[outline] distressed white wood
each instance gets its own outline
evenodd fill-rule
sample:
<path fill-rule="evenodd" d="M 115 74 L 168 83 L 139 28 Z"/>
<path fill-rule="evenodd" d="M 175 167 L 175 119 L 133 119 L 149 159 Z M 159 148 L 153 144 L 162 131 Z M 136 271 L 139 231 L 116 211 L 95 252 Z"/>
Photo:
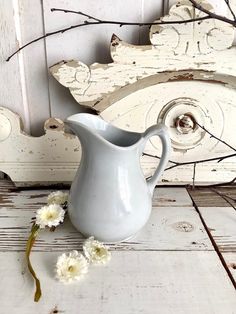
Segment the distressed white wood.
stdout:
<path fill-rule="evenodd" d="M 235 312 L 236 304 L 235 291 L 215 252 L 112 252 L 112 259 L 108 265 L 99 267 L 91 267 L 89 273 L 78 283 L 65 286 L 54 279 L 54 266 L 59 253 L 32 253 L 32 260 L 41 281 L 43 295 L 39 303 L 34 303 L 32 299 L 34 291 L 33 283 L 26 270 L 23 253 L 1 253 L 0 258 L 0 270 L 2 283 L 0 287 L 1 299 L 1 309 L 8 313 L 16 309 L 20 314 L 39 313 L 52 313 L 55 308 L 58 312 L 73 313 L 82 312 L 86 314 L 95 313 L 103 314 L 110 313 L 118 314 L 123 313 L 135 314 L 139 312 L 147 314 L 160 313 L 167 314 L 174 313 L 178 314 L 189 313 L 197 314 L 201 313 L 206 314 L 210 313 L 219 314 L 225 313 L 230 314 Z"/>
<path fill-rule="evenodd" d="M 206 54 L 216 50 L 223 50 L 231 47 L 234 36 L 234 31 L 233 27 L 221 21 L 215 20 L 208 20 L 189 24 L 165 25 L 155 25 L 151 27 L 150 34 L 150 40 L 153 46 L 159 50 L 160 48 L 159 54 L 164 52 L 163 45 L 167 51 L 167 49 L 175 55 L 181 55 L 179 54 L 189 55 Z M 188 0 L 183 0 L 172 6 L 169 11 L 169 15 L 161 19 L 164 21 L 183 20 L 187 20 L 204 16 L 206 14 L 194 8 L 190 5 Z M 214 11 L 212 6 L 205 1 L 202 1 L 204 7 L 210 11 Z"/>
<path fill-rule="evenodd" d="M 162 188 L 161 196 L 168 195 L 172 197 L 178 193 L 178 197 L 174 203 L 160 198 L 160 202 L 154 202 L 154 207 L 149 221 L 142 231 L 130 240 L 115 244 L 111 244 L 111 250 L 127 250 L 131 251 L 136 250 L 184 250 L 189 251 L 200 250 L 204 251 L 213 250 L 211 243 L 202 225 L 198 215 L 194 208 L 189 204 L 189 200 L 182 206 L 186 198 L 186 190 L 183 188 L 178 188 L 171 193 L 166 188 Z M 2 227 L 0 225 L 0 251 L 20 251 L 24 250 L 26 240 L 30 230 L 30 222 L 35 213 L 38 208 L 46 204 L 46 199 L 51 190 L 38 190 L 34 191 L 8 192 L 2 191 L 0 199 L 2 206 L 0 213 L 0 219 Z M 62 251 L 67 250 L 68 246 L 72 249 L 82 248 L 83 236 L 79 234 L 71 224 L 68 219 L 64 224 L 53 233 L 47 232 L 41 232 L 39 237 L 34 246 L 34 250 L 39 251 Z"/>
<path fill-rule="evenodd" d="M 236 252 L 226 252 L 224 253 L 223 251 L 222 255 L 226 263 L 228 268 L 232 275 L 236 283 Z"/>
<path fill-rule="evenodd" d="M 231 207 L 199 207 L 199 210 L 215 243 L 227 266 L 236 283 L 236 227 L 235 229 L 236 223 L 236 211 Z"/>
<path fill-rule="evenodd" d="M 221 252 L 236 252 L 236 211 L 231 207 L 199 207 L 199 210 L 210 231 L 212 236 L 218 247 Z"/>
<path fill-rule="evenodd" d="M 61 253 L 75 249 L 81 251 L 82 238 L 71 226 L 68 220 L 54 232 L 41 232 L 34 246 L 31 256 L 32 263 L 41 282 L 42 292 L 42 297 L 38 304 L 33 302 L 34 284 L 27 270 L 24 251 L 27 235 L 30 229 L 29 223 L 36 209 L 44 204 L 50 190 L 38 190 L 10 191 L 9 184 L 0 185 L 0 194 L 2 207 L 0 211 L 0 274 L 2 283 L 0 286 L 1 312 L 10 313 L 16 310 L 19 314 L 40 313 L 53 313 L 53 311 L 73 313 L 80 311 L 86 314 L 95 313 L 105 314 L 110 313 L 146 313 L 181 314 L 185 313 L 208 314 L 234 313 L 236 306 L 235 290 L 221 262 L 210 244 L 197 213 L 194 209 L 187 206 L 188 202 L 185 189 L 181 188 L 173 189 L 162 188 L 159 195 L 167 195 L 177 200 L 174 208 L 167 200 L 154 209 L 150 221 L 138 237 L 129 241 L 117 244 L 111 244 L 112 257 L 110 263 L 104 266 L 96 267 L 90 267 L 88 274 L 79 282 L 71 285 L 63 285 L 54 279 L 54 266 L 58 257 Z M 187 223 L 181 225 L 177 224 L 182 219 L 195 226 L 192 230 Z M 199 247 L 197 243 L 193 244 L 187 243 L 192 240 L 203 241 Z M 177 228 L 172 228 L 174 223 Z M 177 194 L 184 197 L 176 197 Z M 151 232 L 152 227 L 155 231 Z"/>
<path fill-rule="evenodd" d="M 21 69 L 23 68 L 23 75 L 19 73 L 19 64 L 17 56 L 12 59 L 10 63 L 5 63 L 6 57 L 17 48 L 18 44 L 15 39 L 15 17 L 18 17 L 18 31 L 20 31 L 22 44 L 42 34 L 44 28 L 48 31 L 55 30 L 61 26 L 65 26 L 78 21 L 77 16 L 49 12 L 51 6 L 58 6 L 77 9 L 78 5 L 84 10 L 106 18 L 121 18 L 136 21 L 151 21 L 161 16 L 163 6 L 167 12 L 168 2 L 172 6 L 176 1 L 167 1 L 143 0 L 133 2 L 128 0 L 124 9 L 123 2 L 118 1 L 112 4 L 106 0 L 100 0 L 99 5 L 90 3 L 84 0 L 77 2 L 70 0 L 65 1 L 39 0 L 32 1 L 24 0 L 1 0 L 1 17 L 0 21 L 1 29 L 0 38 L 1 46 L 0 77 L 3 81 L 0 94 L 1 104 L 19 113 L 24 121 L 26 130 L 31 129 L 32 134 L 37 135 L 42 134 L 43 126 L 43 121 L 50 117 L 50 101 L 52 102 L 53 115 L 62 118 L 78 111 L 78 105 L 72 100 L 67 91 L 51 80 L 50 85 L 50 100 L 48 97 L 48 89 L 47 74 L 45 69 L 46 63 L 50 65 L 64 59 L 79 58 L 87 64 L 97 61 L 104 63 L 110 62 L 108 43 L 113 31 L 129 43 L 148 43 L 147 28 L 114 27 L 110 26 L 85 28 L 81 31 L 77 30 L 48 39 L 46 43 L 48 53 L 45 57 L 43 40 L 28 47 L 23 51 L 21 61 Z M 212 4 L 218 13 L 225 13 L 224 0 L 210 0 Z M 18 14 L 12 12 L 13 1 L 19 7 Z M 22 90 L 22 84 L 23 80 L 25 85 L 25 98 L 23 107 Z M 236 0 L 231 0 L 232 4 L 235 8 Z M 42 10 L 45 21 L 45 25 L 42 18 Z M 9 90 L 9 86 L 15 87 Z"/>
<path fill-rule="evenodd" d="M 163 122 L 169 127 L 173 149 L 171 159 L 177 162 L 189 161 L 225 155 L 231 153 L 229 149 L 210 137 L 198 127 L 188 133 L 182 133 L 176 126 L 176 119 L 186 113 L 190 113 L 197 122 L 203 125 L 213 133 L 236 147 L 235 139 L 232 135 L 232 127 L 236 111 L 236 107 L 234 102 L 236 81 L 235 77 L 236 69 L 234 61 L 236 48 L 231 46 L 234 32 L 230 26 L 209 20 L 198 23 L 187 32 L 186 25 L 164 26 L 161 29 L 153 26 L 150 33 L 153 46 L 138 46 L 127 44 L 114 35 L 111 44 L 111 52 L 114 62 L 106 65 L 95 63 L 89 67 L 80 61 L 72 61 L 59 63 L 51 68 L 54 76 L 64 85 L 69 87 L 76 100 L 97 110 L 104 119 L 124 129 L 142 132 L 148 127 L 158 121 Z M 46 169 L 50 168 L 53 173 L 59 170 L 58 175 L 52 176 L 50 171 L 45 171 L 43 176 L 38 174 L 35 169 L 40 173 L 41 164 L 33 156 L 28 160 L 23 153 L 18 156 L 19 150 L 15 150 L 15 144 L 8 145 L 20 161 L 24 160 L 19 169 L 19 163 L 15 162 L 14 167 L 19 170 L 13 171 L 15 181 L 36 182 L 71 182 L 78 164 L 73 161 L 79 161 L 77 152 L 73 152 L 74 138 L 67 141 L 72 153 L 72 163 L 62 151 L 60 157 L 52 157 L 55 151 L 51 152 L 49 158 L 45 157 Z M 214 162 L 197 166 L 196 179 L 197 183 L 225 181 L 230 180 L 235 176 L 235 159 L 229 159 L 220 163 Z M 194 168 L 190 165 L 165 172 L 161 182 L 170 182 L 182 183 L 191 182 Z M 165 19 L 177 18 L 181 19 L 198 14 L 186 1 L 182 1 L 180 6 L 174 5 Z M 152 175 L 157 165 L 159 159 L 144 156 L 141 161 L 145 177 Z M 146 153 L 159 156 L 161 152 L 161 147 L 157 139 L 151 139 L 146 148 Z M 49 7 L 67 4 L 63 1 L 59 3 L 45 1 L 44 5 L 45 19 L 49 20 Z M 3 171 L 9 172 L 12 166 L 7 166 L 9 153 L 6 152 Z M 176 46 L 175 36 L 168 37 L 173 31 L 178 33 L 178 45 Z M 36 106 L 32 112 L 33 116 L 40 111 L 40 106 Z M 35 145 L 39 140 L 31 138 L 30 146 Z M 23 164 L 28 174 L 22 176 L 21 172 Z M 73 52 L 77 50 L 78 41 L 74 40 Z M 49 107 L 46 107 L 39 116 L 46 115 Z M 59 94 L 60 101 L 65 103 L 66 99 Z M 24 85 L 32 80 L 30 74 Z M 75 22 L 76 17 L 72 15 L 70 22 Z M 66 181 L 62 174 L 65 170 L 67 172 Z M 41 152 L 47 156 L 47 152 L 40 147 Z M 46 43 L 49 50 L 51 37 Z M 60 139 L 56 144 L 58 151 L 60 146 Z M 64 53 L 62 46 L 58 53 Z M 58 163 L 50 163 L 56 158 Z M 55 46 L 56 37 L 51 43 Z M 159 46 L 164 39 L 165 45 Z M 59 104 L 58 112 L 62 111 Z M 62 21 L 57 18 L 57 24 Z M 42 143 L 46 137 L 41 137 Z M 8 142 L 4 140 L 3 147 Z M 66 106 L 71 114 L 70 107 Z"/>
<path fill-rule="evenodd" d="M 81 152 L 79 142 L 76 136 L 64 132 L 64 124 L 61 120 L 52 118 L 45 122 L 45 134 L 39 137 L 32 137 L 23 132 L 21 126 L 21 121 L 19 116 L 6 108 L 0 107 L 0 145 L 1 149 L 0 164 L 0 170 L 7 173 L 16 185 L 20 185 L 26 182 L 31 185 L 43 183 L 55 183 L 59 182 L 67 184 L 72 181 L 79 161 Z"/>
<path fill-rule="evenodd" d="M 76 101 L 91 107 L 99 112 L 104 119 L 123 129 L 142 132 L 148 127 L 158 121 L 166 124 L 169 128 L 173 150 L 171 160 L 178 162 L 183 162 L 210 158 L 230 154 L 231 150 L 216 140 L 212 140 L 208 134 L 198 127 L 183 132 L 176 125 L 177 119 L 187 113 L 193 117 L 193 126 L 195 121 L 204 126 L 215 135 L 236 147 L 236 141 L 231 137 L 236 109 L 234 102 L 235 97 L 236 67 L 232 61 L 235 57 L 236 51 L 232 46 L 234 35 L 234 28 L 220 21 L 207 20 L 190 24 L 162 25 L 152 26 L 150 32 L 151 46 L 134 46 L 121 41 L 117 36 L 113 35 L 111 43 L 111 53 L 114 62 L 106 65 L 95 63 L 89 67 L 80 61 L 64 61 L 51 67 L 52 74 L 61 84 L 69 88 Z M 235 160 L 231 159 L 219 164 L 215 162 L 208 165 L 203 164 L 198 166 L 196 182 L 209 181 L 209 172 L 213 182 L 222 180 L 222 168 L 226 179 L 233 178 L 235 169 Z M 172 6 L 168 15 L 163 20 L 181 20 L 204 16 L 193 8 L 189 1 L 183 0 Z M 193 171 L 191 165 L 171 171 L 163 176 L 163 181 L 186 182 L 191 181 Z M 156 166 L 155 159 L 146 156 L 141 160 L 145 175 L 150 176 Z M 154 139 L 148 143 L 145 153 L 161 156 L 160 140 Z M 213 11 L 212 6 L 205 1 L 203 5 Z"/>
<path fill-rule="evenodd" d="M 191 207 L 192 205 L 192 201 L 188 193 L 185 188 L 179 187 L 159 187 L 154 190 L 153 199 L 152 203 L 154 207 Z"/>
<path fill-rule="evenodd" d="M 65 90 L 61 90 L 54 82 L 50 82 L 50 90 L 49 92 L 47 64 L 51 65 L 59 59 L 64 59 L 79 53 L 80 57 L 84 56 L 84 61 L 90 63 L 99 60 L 104 63 L 110 61 L 109 48 L 105 54 L 104 49 L 100 39 L 104 38 L 103 43 L 108 43 L 110 37 L 109 26 L 90 28 L 81 32 L 73 31 L 66 34 L 55 36 L 55 40 L 52 38 L 46 42 L 47 48 L 44 40 L 35 43 L 24 49 L 22 53 L 12 58 L 10 62 L 6 64 L 5 59 L 21 45 L 47 32 L 78 21 L 78 17 L 49 12 L 52 6 L 64 7 L 77 9 L 79 5 L 85 12 L 89 12 L 109 18 L 112 18 L 111 13 L 111 7 L 114 11 L 114 18 L 123 16 L 124 19 L 135 20 L 142 21 L 143 11 L 142 0 L 127 3 L 127 10 L 123 10 L 123 5 L 121 1 L 111 5 L 109 0 L 100 0 L 99 5 L 90 3 L 84 0 L 80 0 L 78 4 L 74 0 L 61 1 L 55 1 L 37 0 L 33 1 L 25 0 L 1 0 L 0 37 L 0 78 L 3 83 L 1 87 L 0 96 L 1 104 L 21 115 L 26 129 L 34 135 L 39 135 L 43 134 L 43 122 L 51 116 L 51 107 L 50 103 L 52 103 L 52 115 L 61 118 L 78 111 L 78 107 Z M 140 31 L 137 26 L 136 28 L 124 28 L 120 29 L 120 33 L 125 39 L 130 40 L 136 43 L 140 41 Z M 162 7 L 162 2 L 157 3 L 153 0 L 148 2 L 155 3 L 156 13 L 155 17 L 161 15 Z M 88 38 L 91 43 L 91 48 L 84 44 Z M 152 13 L 153 9 L 151 7 L 148 14 Z M 46 47 L 48 52 L 47 57 L 45 51 Z M 114 30 L 119 30 L 119 27 L 115 27 Z M 77 39 L 79 39 L 81 44 L 78 44 Z M 65 102 L 67 105 L 65 110 Z"/>
<path fill-rule="evenodd" d="M 81 155 L 81 150 L 78 138 L 71 134 L 64 132 L 64 124 L 60 119 L 52 118 L 45 122 L 45 128 L 46 134 L 39 137 L 32 137 L 23 132 L 19 116 L 6 108 L 0 106 L 0 148 L 2 152 L 0 158 L 0 170 L 6 173 L 13 181 L 18 186 L 22 185 L 53 184 L 57 183 L 70 184 L 78 168 Z M 214 162 L 207 164 L 197 165 L 196 178 L 196 182 L 201 182 L 205 183 L 209 182 L 209 171 L 211 175 L 210 181 L 230 181 L 234 175 L 234 159 L 230 157 L 229 162 L 220 163 Z M 193 165 L 176 168 L 165 172 L 160 184 L 164 183 L 179 182 L 191 182 L 192 178 Z M 143 170 L 145 176 L 152 175 L 157 166 L 159 160 L 152 157 L 144 156 L 140 159 Z M 158 142 L 151 145 L 147 146 L 146 153 L 156 154 L 158 147 Z M 223 154 L 218 147 L 213 145 L 215 156 L 219 156 Z M 197 146 L 198 155 L 202 156 L 208 157 L 201 148 L 203 146 Z M 205 144 L 208 149 L 210 141 L 215 142 L 206 135 Z M 188 161 L 183 154 L 175 155 L 182 161 Z M 191 158 L 195 160 L 194 153 Z M 123 118 L 124 123 L 127 121 Z M 177 161 L 176 157 L 172 158 Z M 169 166 L 173 165 L 169 162 Z"/>
<path fill-rule="evenodd" d="M 107 63 L 111 61 L 109 46 L 110 38 L 114 32 L 126 40 L 136 44 L 140 44 L 142 31 L 138 26 L 119 27 L 119 25 L 98 25 L 79 28 L 47 39 L 46 38 L 47 58 L 48 65 L 50 66 L 56 63 L 60 60 L 67 60 L 74 59 L 79 57 L 84 63 L 91 64 L 95 62 Z M 68 8 L 72 10 L 79 10 L 102 19 L 112 20 L 141 21 L 143 20 L 144 9 L 146 5 L 142 0 L 129 0 L 124 6 L 124 2 L 120 1 L 100 0 L 99 3 L 95 0 L 82 0 L 78 1 L 68 0 L 43 0 L 44 11 L 45 29 L 48 32 L 82 22 L 85 19 L 74 14 L 66 14 L 58 12 L 51 13 L 50 9 L 53 7 L 62 8 Z M 84 109 L 79 107 L 66 90 L 61 89 L 52 77 L 50 77 L 50 98 L 52 111 L 52 115 L 63 119 L 67 116 Z M 155 7 L 155 18 L 161 16 L 162 8 L 162 1 L 149 0 Z M 150 7 L 147 13 L 146 11 L 146 16 L 150 16 L 154 9 Z"/>
<path fill-rule="evenodd" d="M 141 79 L 163 71 L 170 71 L 184 69 L 220 70 L 217 72 L 230 74 L 226 64 L 230 61 L 224 50 L 231 47 L 233 41 L 234 31 L 233 27 L 222 22 L 207 20 L 198 24 L 198 22 L 187 24 L 152 26 L 150 33 L 152 45 L 146 46 L 139 46 L 131 45 L 121 41 L 118 37 L 113 36 L 111 43 L 111 52 L 114 62 L 107 65 L 94 63 L 87 71 L 91 74 L 85 78 L 83 68 L 88 68 L 84 63 L 73 61 L 65 62 L 51 67 L 51 71 L 55 78 L 63 85 L 70 88 L 72 94 L 78 102 L 87 104 L 97 102 L 107 94 L 115 91 L 128 84 L 132 84 Z M 175 5 L 171 8 L 170 15 L 162 19 L 176 19 L 182 20 L 186 19 L 186 11 L 191 15 L 197 14 L 188 1 L 178 2 L 182 5 Z M 77 86 L 77 82 L 86 84 L 86 91 Z M 232 72 L 235 74 L 235 66 L 231 61 Z M 168 35 L 174 31 L 177 36 Z M 227 60 L 222 60 L 223 53 Z M 195 36 L 199 36 L 203 39 L 201 41 Z M 192 58 L 193 53 L 197 55 Z M 99 108 L 93 106 L 94 108 L 99 110 Z M 220 53 L 221 49 L 225 52 Z M 181 30 L 184 26 L 185 30 Z"/>

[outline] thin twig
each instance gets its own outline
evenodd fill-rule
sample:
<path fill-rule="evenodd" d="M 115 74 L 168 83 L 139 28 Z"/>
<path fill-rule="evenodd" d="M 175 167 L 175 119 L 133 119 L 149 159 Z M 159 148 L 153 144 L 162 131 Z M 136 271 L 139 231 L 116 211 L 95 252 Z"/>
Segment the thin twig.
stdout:
<path fill-rule="evenodd" d="M 181 162 L 175 162 L 175 164 L 166 168 L 165 170 L 169 170 L 179 166 L 186 165 L 196 164 L 209 162 L 212 161 L 223 160 L 229 158 L 234 157 L 236 156 L 236 152 L 235 154 L 227 155 L 220 157 L 215 157 L 207 159 L 198 160 L 186 162 L 179 163 Z M 171 162 L 173 162 L 172 160 Z"/>
<path fill-rule="evenodd" d="M 217 161 L 221 160 L 221 161 L 228 158 L 236 157 L 236 153 L 233 154 L 222 156 L 205 159 L 196 160 L 187 162 L 179 162 L 171 160 L 168 161 L 173 164 L 173 165 L 166 168 L 165 170 L 169 170 L 179 166 L 186 165 L 196 164 L 209 162 L 213 161 Z M 143 156 L 146 156 L 154 158 L 160 159 L 160 157 L 156 155 L 152 155 L 147 153 L 143 153 Z"/>
<path fill-rule="evenodd" d="M 226 17 L 211 12 L 203 7 L 194 0 L 189 0 L 195 8 L 205 13 L 207 16 L 190 19 L 177 21 L 163 21 L 163 20 L 152 23 L 140 23 L 134 22 L 118 21 L 102 20 L 96 17 L 92 16 L 80 11 L 68 10 L 69 9 L 53 8 L 51 10 L 52 12 L 59 11 L 66 13 L 71 13 L 80 15 L 86 17 L 91 20 L 93 20 L 93 22 L 87 20 L 82 23 L 70 26 L 69 27 L 52 32 L 47 33 L 39 37 L 32 40 L 20 47 L 5 60 L 8 61 L 16 54 L 26 47 L 42 39 L 61 33 L 63 33 L 72 29 L 78 28 L 84 26 L 93 25 L 110 24 L 122 26 L 132 26 L 130 25 L 143 26 L 161 25 L 170 24 L 184 24 L 192 22 L 201 21 L 209 19 L 217 19 L 232 25 L 236 27 L 236 20 L 231 20 Z"/>
<path fill-rule="evenodd" d="M 212 191 L 216 194 L 220 196 L 222 198 L 233 208 L 234 208 L 235 211 L 236 209 L 236 208 L 229 199 L 230 198 L 226 196 L 228 195 L 226 195 L 222 193 L 221 193 L 215 189 L 213 188 L 211 188 L 211 192 Z"/>
<path fill-rule="evenodd" d="M 84 26 L 95 25 L 110 24 L 122 26 L 150 26 L 155 25 L 176 24 L 182 24 L 210 19 L 212 18 L 208 16 L 185 20 L 175 21 L 159 21 L 151 23 L 138 23 L 132 22 L 118 21 L 102 20 L 79 11 L 75 11 L 69 10 L 52 8 L 53 12 L 56 11 L 62 11 L 66 13 L 75 13 L 89 18 L 94 20 L 93 22 L 89 21 L 85 21 L 82 23 L 77 24 L 55 31 L 47 33 L 39 37 L 32 40 L 20 47 L 6 59 L 7 62 L 11 60 L 12 57 L 28 46 L 41 40 L 57 34 L 66 32 L 73 29 L 79 28 Z"/>
<path fill-rule="evenodd" d="M 195 187 L 195 183 L 196 169 L 196 163 L 194 163 L 193 166 L 193 170 L 192 185 L 192 189 L 196 188 Z"/>
<path fill-rule="evenodd" d="M 148 153 L 143 152 L 142 155 L 145 156 L 154 158 L 159 159 L 161 159 L 159 156 L 150 154 Z M 170 163 L 176 164 L 174 165 L 179 165 L 179 163 L 171 160 L 167 161 Z"/>
<path fill-rule="evenodd" d="M 60 11 L 64 13 L 71 13 L 78 14 L 82 16 L 86 17 L 90 19 L 94 19 L 93 20 L 98 22 L 102 22 L 103 21 L 93 16 L 87 14 L 81 11 L 77 11 L 64 9 L 56 8 L 51 8 L 51 12 Z"/>
<path fill-rule="evenodd" d="M 236 27 L 236 21 L 234 20 L 232 20 L 226 17 L 216 14 L 206 9 L 201 5 L 194 0 L 188 0 L 192 3 L 193 7 L 204 13 L 205 13 L 210 17 L 214 19 L 216 19 L 227 23 L 235 27 Z"/>
<path fill-rule="evenodd" d="M 59 8 L 51 8 L 51 11 L 54 12 L 59 11 L 57 12 L 70 13 L 75 14 L 87 17 L 95 21 L 99 22 L 99 24 L 110 24 L 122 26 L 146 26 L 171 24 L 183 24 L 193 22 L 201 21 L 209 19 L 213 19 L 209 16 L 199 17 L 185 20 L 167 21 L 159 20 L 161 21 L 151 22 L 141 22 L 143 23 L 137 22 L 118 21 L 108 20 L 103 20 L 80 11 L 71 10 Z M 89 21 L 85 21 L 86 25 L 87 24 L 91 23 Z"/>
<path fill-rule="evenodd" d="M 235 22 L 236 20 L 236 16 L 233 10 L 232 9 L 231 5 L 229 0 L 224 0 L 228 8 L 234 19 Z"/>
<path fill-rule="evenodd" d="M 222 140 L 216 136 L 206 129 L 206 128 L 195 121 L 195 123 L 207 133 L 211 136 L 210 137 L 214 138 L 220 142 L 227 146 L 231 149 L 236 152 L 236 148 L 235 148 L 226 142 Z"/>
<path fill-rule="evenodd" d="M 10 61 L 11 58 L 22 50 L 26 47 L 36 42 L 40 41 L 40 40 L 51 36 L 56 34 L 63 33 L 72 29 L 74 29 L 80 27 L 87 26 L 87 24 L 83 23 L 79 24 L 73 25 L 72 26 L 52 32 L 46 33 L 46 34 L 32 40 L 20 47 L 6 59 L 7 62 Z M 94 22 L 90 24 L 99 24 L 99 22 Z"/>
<path fill-rule="evenodd" d="M 212 161 L 216 161 L 220 162 L 228 158 L 235 157 L 236 155 L 236 154 L 232 154 L 228 155 L 216 157 L 206 159 L 196 160 L 188 162 L 178 162 L 171 160 L 168 161 L 173 164 L 173 165 L 166 168 L 165 170 L 169 170 L 179 166 L 186 165 L 190 165 L 192 164 L 196 166 L 196 164 L 208 162 Z M 198 123 L 195 121 L 196 124 L 213 138 L 217 140 L 225 145 L 231 149 L 236 152 L 236 148 L 235 148 L 223 140 L 222 140 L 213 134 L 203 126 L 202 126 Z M 160 157 L 155 155 L 152 155 L 147 153 L 143 153 L 144 156 L 147 156 L 155 158 L 160 159 Z"/>

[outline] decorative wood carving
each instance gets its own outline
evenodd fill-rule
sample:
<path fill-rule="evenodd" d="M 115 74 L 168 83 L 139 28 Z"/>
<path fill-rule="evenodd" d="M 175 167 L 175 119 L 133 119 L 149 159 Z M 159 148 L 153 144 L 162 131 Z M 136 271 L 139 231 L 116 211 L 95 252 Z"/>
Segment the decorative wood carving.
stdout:
<path fill-rule="evenodd" d="M 38 137 L 32 137 L 24 133 L 22 123 L 19 116 L 6 108 L 0 106 L 0 170 L 9 175 L 12 180 L 17 186 L 26 185 L 49 184 L 61 183 L 66 184 L 70 183 L 78 166 L 81 154 L 80 144 L 76 136 L 69 133 L 65 133 L 64 128 L 64 123 L 60 120 L 55 118 L 51 118 L 46 121 L 44 126 L 45 130 L 45 135 Z"/>
<path fill-rule="evenodd" d="M 106 65 L 97 63 L 93 64 L 89 67 L 81 62 L 72 60 L 67 62 L 63 61 L 51 67 L 51 73 L 61 84 L 69 88 L 72 95 L 79 103 L 93 108 L 100 112 L 106 109 L 99 104 L 107 96 L 123 87 L 164 71 L 174 71 L 194 69 L 198 69 L 234 75 L 236 71 L 236 64 L 232 61 L 235 57 L 235 49 L 233 48 L 226 50 L 232 46 L 234 35 L 234 31 L 233 27 L 223 22 L 212 20 L 206 20 L 204 21 L 184 24 L 166 25 L 160 25 L 152 26 L 150 33 L 151 46 L 139 46 L 131 45 L 122 41 L 115 35 L 112 36 L 111 43 L 111 55 L 114 62 Z M 189 2 L 184 0 L 179 2 L 170 9 L 170 14 L 162 19 L 164 20 L 182 20 L 191 18 L 203 14 L 193 8 Z M 205 2 L 208 9 L 212 6 Z"/>
<path fill-rule="evenodd" d="M 120 40 L 116 35 L 112 35 L 111 46 L 111 55 L 114 61 L 109 64 L 93 64 L 89 67 L 79 61 L 61 62 L 51 67 L 51 73 L 61 84 L 69 88 L 72 95 L 79 103 L 94 109 L 107 121 L 121 128 L 141 132 L 151 125 L 161 121 L 169 127 L 172 143 L 173 151 L 171 159 L 177 162 L 185 162 L 227 155 L 232 152 L 226 146 L 212 138 L 196 124 L 196 122 L 203 126 L 215 135 L 236 147 L 236 139 L 232 136 L 236 113 L 236 65 L 234 61 L 236 56 L 236 47 L 232 47 L 234 31 L 232 27 L 222 22 L 211 20 L 185 24 L 165 25 L 152 26 L 150 30 L 151 45 L 141 46 L 131 45 Z M 3 118 L 2 137 L 14 130 L 20 140 L 19 145 L 15 147 L 16 139 L 11 137 L 1 140 L 2 150 L 9 154 L 4 145 L 9 141 L 8 146 L 12 147 L 11 154 L 18 157 L 14 159 L 14 167 L 19 169 L 9 175 L 18 182 L 22 178 L 23 166 L 29 170 L 28 178 L 25 171 L 23 181 L 40 182 L 68 182 L 72 180 L 80 157 L 78 140 L 62 131 L 46 130 L 46 134 L 39 138 L 32 138 L 22 133 L 18 126 L 16 131 L 14 122 L 7 126 Z M 231 180 L 235 175 L 235 159 L 231 158 L 219 163 L 197 164 L 196 179 L 197 183 L 224 181 Z M 172 7 L 168 16 L 163 17 L 163 20 L 181 20 L 203 15 L 195 10 L 188 1 L 182 0 Z M 163 182 L 192 182 L 193 165 L 187 165 L 164 172 Z M 145 156 L 141 161 L 145 175 L 151 175 L 158 162 L 157 158 Z M 160 143 L 154 137 L 147 145 L 146 154 L 160 155 Z M 25 155 L 26 151 L 40 152 L 49 156 L 38 160 L 33 158 L 37 153 L 33 154 L 32 159 Z M 5 166 L 2 170 L 9 174 L 9 159 L 5 154 L 2 159 Z M 50 145 L 53 137 L 55 146 L 53 151 Z M 204 1 L 204 5 L 211 9 L 211 5 Z M 41 172 L 40 167 L 47 170 Z M 19 150 L 23 145 L 23 152 Z M 26 138 L 31 141 L 26 143 Z M 12 176 L 18 171 L 18 175 Z M 37 168 L 36 173 L 32 170 Z M 7 115 L 5 110 L 3 116 Z"/>

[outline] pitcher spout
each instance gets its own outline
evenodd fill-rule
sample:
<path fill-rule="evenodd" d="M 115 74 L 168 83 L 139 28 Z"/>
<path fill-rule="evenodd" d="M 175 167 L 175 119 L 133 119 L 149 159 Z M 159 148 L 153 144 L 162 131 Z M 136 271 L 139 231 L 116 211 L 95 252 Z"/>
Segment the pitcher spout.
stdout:
<path fill-rule="evenodd" d="M 114 126 L 108 123 L 98 116 L 86 113 L 81 113 L 70 116 L 66 119 L 65 123 L 79 138 L 83 143 L 83 139 L 87 141 L 92 137 L 101 142 L 105 145 L 110 146 L 117 149 L 122 149 L 126 148 L 127 149 L 133 146 L 138 145 L 138 143 L 141 139 L 141 134 L 139 133 L 125 131 Z"/>

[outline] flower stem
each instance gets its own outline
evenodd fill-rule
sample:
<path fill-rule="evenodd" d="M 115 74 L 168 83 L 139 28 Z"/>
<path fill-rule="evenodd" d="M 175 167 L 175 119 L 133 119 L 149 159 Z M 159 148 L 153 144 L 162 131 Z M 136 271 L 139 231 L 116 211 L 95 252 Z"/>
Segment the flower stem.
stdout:
<path fill-rule="evenodd" d="M 40 282 L 36 275 L 36 274 L 31 264 L 30 257 L 31 250 L 35 241 L 36 237 L 38 234 L 39 226 L 35 224 L 32 227 L 30 235 L 27 241 L 26 248 L 26 256 L 28 268 L 35 281 L 36 289 L 34 297 L 34 301 L 37 302 L 38 302 L 40 298 L 42 293 L 41 292 Z"/>

